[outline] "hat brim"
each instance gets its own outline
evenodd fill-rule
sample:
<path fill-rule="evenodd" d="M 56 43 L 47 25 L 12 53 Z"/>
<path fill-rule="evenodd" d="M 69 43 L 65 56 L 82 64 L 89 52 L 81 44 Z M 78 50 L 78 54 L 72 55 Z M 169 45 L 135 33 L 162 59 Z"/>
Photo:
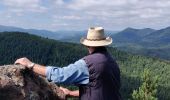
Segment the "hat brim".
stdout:
<path fill-rule="evenodd" d="M 80 39 L 80 43 L 86 46 L 90 46 L 94 47 L 101 46 L 106 46 L 111 44 L 112 42 L 112 38 L 108 37 L 104 40 L 100 40 L 96 41 L 98 40 L 92 41 L 87 39 L 83 37 L 83 38 Z"/>

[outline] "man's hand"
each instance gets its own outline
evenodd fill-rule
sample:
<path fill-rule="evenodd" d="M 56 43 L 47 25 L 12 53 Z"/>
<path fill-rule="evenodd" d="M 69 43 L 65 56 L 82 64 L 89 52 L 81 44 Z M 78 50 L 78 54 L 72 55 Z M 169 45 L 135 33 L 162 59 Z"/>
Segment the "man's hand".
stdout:
<path fill-rule="evenodd" d="M 63 91 L 66 96 L 73 97 L 79 97 L 79 90 L 72 91 L 66 88 L 61 87 L 59 88 Z"/>
<path fill-rule="evenodd" d="M 24 58 L 17 59 L 15 62 L 15 64 L 20 64 L 28 68 L 33 67 L 31 65 L 35 63 L 32 63 L 29 59 L 24 57 Z"/>
<path fill-rule="evenodd" d="M 65 95 L 69 96 L 71 91 L 66 88 L 62 87 L 59 88 L 64 92 Z"/>
<path fill-rule="evenodd" d="M 24 58 L 17 59 L 15 62 L 15 64 L 20 64 L 30 69 L 34 72 L 45 77 L 46 75 L 46 67 L 38 64 L 36 64 L 32 62 L 27 58 L 24 57 Z"/>

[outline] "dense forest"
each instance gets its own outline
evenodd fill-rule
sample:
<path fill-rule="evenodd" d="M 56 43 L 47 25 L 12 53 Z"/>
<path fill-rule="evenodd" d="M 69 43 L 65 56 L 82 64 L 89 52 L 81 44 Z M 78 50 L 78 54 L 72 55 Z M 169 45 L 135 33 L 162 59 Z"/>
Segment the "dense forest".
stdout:
<path fill-rule="evenodd" d="M 43 65 L 47 65 L 60 66 L 60 67 L 65 66 L 71 63 L 73 63 L 77 60 L 88 54 L 86 48 L 82 45 L 75 44 L 71 43 L 66 43 L 37 36 L 28 34 L 29 33 L 15 32 L 1 32 L 0 35 L 0 65 L 9 64 L 13 64 L 16 59 L 22 57 L 27 57 L 33 61 L 33 62 L 38 63 Z M 121 89 L 121 93 L 122 97 L 124 100 L 131 99 L 133 90 L 137 89 L 141 84 L 142 83 L 141 79 L 141 75 L 146 67 L 147 68 L 151 71 L 151 76 L 153 76 L 158 75 L 159 79 L 158 86 L 158 92 L 157 97 L 161 100 L 169 100 L 170 98 L 170 64 L 168 61 L 164 61 L 159 59 L 142 56 L 138 55 L 134 55 L 124 52 L 120 51 L 115 48 L 108 48 L 109 51 L 112 55 L 117 61 L 120 67 L 121 71 L 121 82 L 122 84 Z"/>

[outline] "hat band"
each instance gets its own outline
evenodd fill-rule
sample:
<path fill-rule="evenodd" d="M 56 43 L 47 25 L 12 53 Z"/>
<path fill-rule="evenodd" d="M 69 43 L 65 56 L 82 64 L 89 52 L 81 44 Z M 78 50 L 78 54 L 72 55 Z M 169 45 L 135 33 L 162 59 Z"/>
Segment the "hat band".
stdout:
<path fill-rule="evenodd" d="M 96 39 L 90 39 L 86 38 L 86 40 L 93 41 L 97 41 L 106 40 L 106 38 Z"/>

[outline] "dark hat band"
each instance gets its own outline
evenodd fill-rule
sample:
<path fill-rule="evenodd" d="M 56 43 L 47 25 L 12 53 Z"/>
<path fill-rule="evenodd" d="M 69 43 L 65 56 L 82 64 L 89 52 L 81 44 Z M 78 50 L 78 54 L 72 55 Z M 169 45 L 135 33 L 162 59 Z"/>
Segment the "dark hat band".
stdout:
<path fill-rule="evenodd" d="M 97 41 L 106 40 L 106 38 L 96 39 L 90 39 L 86 38 L 86 40 L 93 41 Z"/>

